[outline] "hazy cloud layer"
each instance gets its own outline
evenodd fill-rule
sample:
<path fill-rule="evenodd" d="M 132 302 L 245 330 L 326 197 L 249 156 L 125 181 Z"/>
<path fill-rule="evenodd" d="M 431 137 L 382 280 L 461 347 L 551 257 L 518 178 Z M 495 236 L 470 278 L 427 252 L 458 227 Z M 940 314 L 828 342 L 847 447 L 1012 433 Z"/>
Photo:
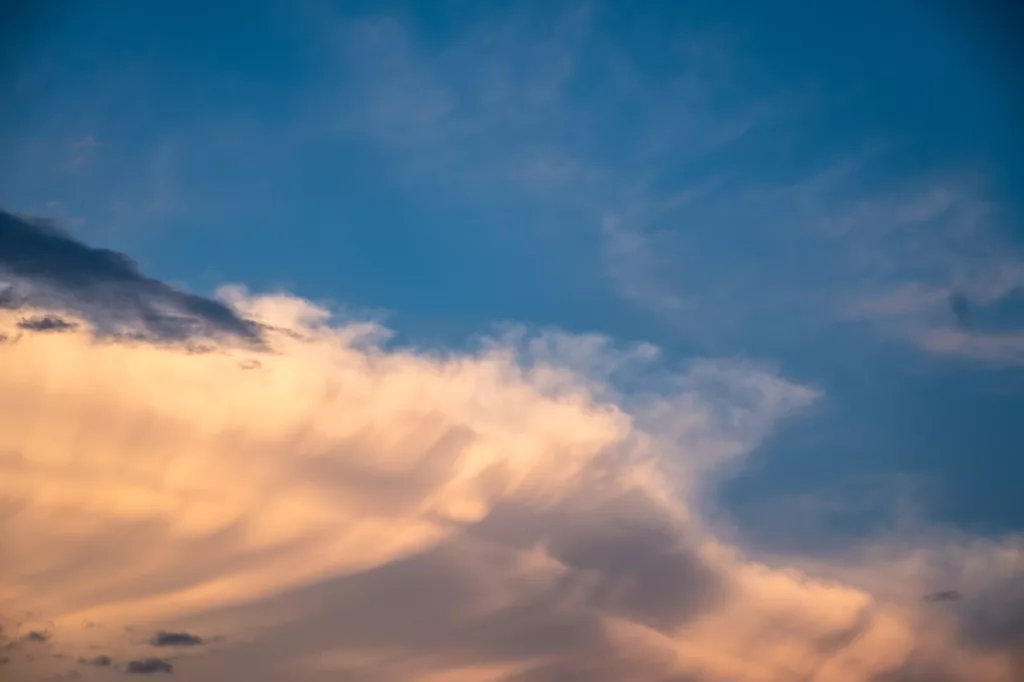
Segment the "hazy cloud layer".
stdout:
<path fill-rule="evenodd" d="M 0 612 L 18 615 L 9 665 L 25 680 L 59 670 L 60 660 L 28 659 L 16 634 L 48 631 L 55 653 L 96 662 L 93 645 L 124 664 L 77 666 L 83 675 L 172 673 L 187 680 L 553 681 L 557 680 L 778 681 L 856 682 L 927 679 L 1012 681 L 1023 670 L 1010 653 L 1021 643 L 1020 592 L 1021 544 L 1013 539 L 983 546 L 949 542 L 878 553 L 854 552 L 833 564 L 783 557 L 762 564 L 714 533 L 695 506 L 716 469 L 750 452 L 780 420 L 822 396 L 751 363 L 706 359 L 644 375 L 659 354 L 647 345 L 623 349 L 601 337 L 514 332 L 484 343 L 476 353 L 440 354 L 381 347 L 384 330 L 364 323 L 329 324 L 328 312 L 290 295 L 252 296 L 238 288 L 224 290 L 218 307 L 237 330 L 262 325 L 269 353 L 227 338 L 200 338 L 211 352 L 195 354 L 169 344 L 125 343 L 91 333 L 107 314 L 79 312 L 83 326 L 60 334 L 30 334 L 0 347 Z M 51 315 L 38 303 L 2 313 L 0 331 L 13 336 L 25 315 Z M 173 661 L 146 655 L 153 645 L 181 647 Z M 956 589 L 964 598 L 921 600 L 924 595 Z M 123 299 L 102 295 L 87 306 L 111 305 Z M 640 383 L 623 391 L 623 373 Z"/>

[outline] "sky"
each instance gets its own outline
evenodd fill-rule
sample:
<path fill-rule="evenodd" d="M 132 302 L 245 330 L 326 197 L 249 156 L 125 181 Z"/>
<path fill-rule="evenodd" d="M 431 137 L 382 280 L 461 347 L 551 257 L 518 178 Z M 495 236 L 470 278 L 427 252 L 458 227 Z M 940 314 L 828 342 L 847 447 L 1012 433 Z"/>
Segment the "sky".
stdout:
<path fill-rule="evenodd" d="M 881 2 L 363 2 L 7 3 L 0 27 L 0 679 L 103 680 L 138 674 L 194 680 L 426 682 L 1015 682 L 1024 670 L 1024 176 L 1024 18 L 1011 2 Z"/>

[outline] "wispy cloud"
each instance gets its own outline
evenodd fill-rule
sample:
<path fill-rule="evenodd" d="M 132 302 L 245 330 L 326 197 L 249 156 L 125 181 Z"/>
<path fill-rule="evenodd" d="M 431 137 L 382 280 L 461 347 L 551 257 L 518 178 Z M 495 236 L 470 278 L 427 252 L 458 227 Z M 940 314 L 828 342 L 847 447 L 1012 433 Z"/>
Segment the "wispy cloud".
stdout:
<path fill-rule="evenodd" d="M 77 149 L 94 149 L 99 147 L 103 144 L 98 139 L 91 135 L 86 136 L 74 141 L 73 147 Z"/>
<path fill-rule="evenodd" d="M 623 224 L 619 218 L 609 215 L 602 220 L 602 245 L 605 270 L 616 286 L 620 295 L 646 308 L 650 308 L 660 313 L 674 316 L 682 313 L 688 304 L 684 295 L 667 276 L 664 254 L 653 242 L 658 238 L 632 226 Z"/>
<path fill-rule="evenodd" d="M 468 27 L 441 49 L 432 49 L 393 17 L 341 22 L 342 70 L 357 94 L 337 107 L 342 132 L 372 136 L 392 154 L 400 173 L 456 202 L 483 195 L 487 200 L 524 206 L 554 206 L 574 224 L 559 227 L 563 232 L 586 231 L 601 244 L 599 268 L 618 295 L 664 316 L 681 317 L 685 301 L 698 292 L 686 290 L 672 271 L 672 247 L 660 243 L 678 223 L 680 207 L 719 179 L 702 177 L 690 187 L 666 186 L 664 176 L 736 141 L 774 112 L 768 101 L 757 97 L 738 103 L 716 97 L 714 83 L 734 76 L 711 40 L 681 35 L 678 43 L 687 71 L 667 84 L 647 82 L 624 52 L 595 25 L 592 12 L 585 5 L 551 20 L 520 11 Z M 582 71 L 580 65 L 584 53 L 592 57 Z M 602 86 L 579 88 L 597 78 Z"/>
<path fill-rule="evenodd" d="M 604 34 L 593 12 L 582 9 L 532 32 L 530 13 L 512 14 L 464 29 L 442 49 L 429 46 L 401 22 L 390 17 L 343 23 L 344 71 L 362 94 L 341 107 L 341 117 L 354 132 L 375 134 L 409 176 L 437 191 L 529 205 L 553 205 L 600 241 L 598 268 L 617 295 L 688 331 L 711 339 L 717 326 L 737 334 L 762 320 L 784 315 L 798 329 L 840 320 L 865 322 L 930 352 L 1017 363 L 1014 332 L 959 328 L 949 301 L 966 299 L 973 308 L 999 304 L 1024 283 L 1024 261 L 1004 232 L 1009 219 L 987 195 L 983 176 L 960 169 L 945 174 L 907 175 L 881 185 L 876 181 L 891 146 L 865 139 L 861 148 L 839 156 L 809 159 L 802 173 L 777 184 L 746 169 L 746 155 L 708 163 L 712 155 L 737 148 L 771 123 L 774 135 L 798 139 L 803 113 L 798 96 L 753 86 L 747 65 L 707 36 L 679 36 L 680 67 L 665 81 L 637 66 L 634 57 Z M 602 58 L 580 62 L 600 45 Z M 602 88 L 584 87 L 600 74 Z"/>
<path fill-rule="evenodd" d="M 1024 331 L 1008 333 L 994 333 L 972 332 L 954 329 L 935 329 L 922 332 L 915 340 L 924 348 L 934 353 L 959 356 L 964 358 L 988 361 L 998 364 L 1024 364 Z"/>
<path fill-rule="evenodd" d="M 851 276 L 847 283 L 847 302 L 840 315 L 850 318 L 885 324 L 896 335 L 932 353 L 1009 364 L 1020 363 L 1020 329 L 1024 329 L 1024 319 L 1015 318 L 1013 313 L 1000 313 L 998 308 L 1024 290 L 1024 255 L 1011 238 L 1012 218 L 1005 217 L 990 202 L 978 197 L 978 184 L 953 178 L 902 195 L 861 199 L 856 213 L 838 213 L 845 226 L 840 242 L 853 253 Z"/>
<path fill-rule="evenodd" d="M 96 159 L 101 144 L 97 139 L 90 135 L 72 141 L 69 146 L 70 148 L 65 164 L 69 169 L 77 171 L 85 170 L 89 166 L 93 164 Z"/>

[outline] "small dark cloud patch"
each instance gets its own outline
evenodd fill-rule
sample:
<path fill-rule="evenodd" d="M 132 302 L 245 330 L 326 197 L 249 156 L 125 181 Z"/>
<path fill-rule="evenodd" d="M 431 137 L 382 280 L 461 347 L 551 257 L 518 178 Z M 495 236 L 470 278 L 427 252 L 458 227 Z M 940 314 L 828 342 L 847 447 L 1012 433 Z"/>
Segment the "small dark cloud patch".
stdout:
<path fill-rule="evenodd" d="M 42 316 L 38 317 L 24 319 L 18 322 L 17 326 L 21 329 L 36 332 L 65 332 L 73 330 L 79 326 L 76 323 L 70 322 L 59 317 L 53 316 Z"/>
<path fill-rule="evenodd" d="M 128 674 L 151 674 L 162 673 L 173 674 L 173 665 L 165 660 L 157 658 L 145 658 L 147 659 L 129 661 L 124 672 Z"/>
<path fill-rule="evenodd" d="M 50 637 L 49 633 L 42 631 L 31 631 L 23 637 L 24 641 L 39 643 L 44 643 L 48 641 Z"/>
<path fill-rule="evenodd" d="M 186 632 L 172 632 L 160 631 L 155 634 L 150 641 L 150 644 L 154 646 L 195 646 L 203 644 L 204 640 L 200 637 Z"/>
<path fill-rule="evenodd" d="M 958 601 L 962 598 L 962 594 L 956 590 L 944 590 L 928 594 L 923 597 L 923 601 L 930 603 L 937 603 Z"/>
<path fill-rule="evenodd" d="M 254 370 L 262 368 L 262 364 L 257 360 L 253 359 L 250 359 L 239 362 L 240 369 L 245 370 Z"/>
<path fill-rule="evenodd" d="M 122 253 L 88 246 L 74 238 L 53 223 L 0 211 L 0 308 L 15 309 L 29 306 L 56 311 L 73 311 L 88 320 L 98 334 L 113 336 L 124 333 L 126 328 L 140 331 L 149 341 L 180 342 L 199 337 L 226 335 L 242 339 L 258 346 L 262 345 L 262 327 L 241 317 L 230 307 L 216 300 L 178 290 L 161 281 L 144 275 L 136 263 Z"/>
<path fill-rule="evenodd" d="M 100 655 L 90 659 L 84 658 L 78 658 L 78 663 L 86 665 L 91 665 L 97 667 L 108 667 L 112 665 L 112 658 L 106 655 Z"/>
<path fill-rule="evenodd" d="M 9 658 L 11 657 L 3 656 L 5 657 L 0 657 L 0 665 L 4 665 L 9 663 L 11 659 Z"/>
<path fill-rule="evenodd" d="M 958 327 L 962 329 L 969 329 L 971 320 L 971 305 L 969 299 L 962 292 L 954 292 L 949 299 L 949 307 L 951 312 Z"/>

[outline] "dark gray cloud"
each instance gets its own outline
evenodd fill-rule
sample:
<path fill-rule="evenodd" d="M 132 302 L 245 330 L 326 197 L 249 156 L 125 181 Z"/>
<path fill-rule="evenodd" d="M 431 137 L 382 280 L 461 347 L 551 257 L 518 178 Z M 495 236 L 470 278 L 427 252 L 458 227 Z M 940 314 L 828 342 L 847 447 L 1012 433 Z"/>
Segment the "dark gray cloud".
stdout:
<path fill-rule="evenodd" d="M 1024 652 L 1024 575 L 1014 579 L 1000 581 L 987 586 L 984 590 L 963 600 L 959 610 L 959 626 L 962 636 L 973 645 L 981 649 L 992 650 L 1012 649 Z"/>
<path fill-rule="evenodd" d="M 386 681 L 406 679 L 405 666 L 415 661 L 422 671 L 498 662 L 521 665 L 542 661 L 515 679 L 543 681 L 576 680 L 598 682 L 627 679 L 668 680 L 666 660 L 632 657 L 609 637 L 605 618 L 612 614 L 639 621 L 668 634 L 712 608 L 725 591 L 722 576 L 703 562 L 697 551 L 682 540 L 687 534 L 656 501 L 639 491 L 592 500 L 575 497 L 554 507 L 523 503 L 502 502 L 489 516 L 436 548 L 357 574 L 329 580 L 281 594 L 256 604 L 220 612 L 214 618 L 262 620 L 262 612 L 303 614 L 267 631 L 260 640 L 226 653 L 270 671 L 282 661 L 271 652 L 286 652 L 297 660 L 327 651 L 402 651 L 401 662 L 381 661 L 365 679 Z M 516 597 L 486 608 L 506 586 L 522 584 L 522 549 L 541 546 L 565 568 L 534 581 Z"/>
<path fill-rule="evenodd" d="M 403 652 L 395 661 L 387 657 L 361 673 L 366 680 L 398 682 L 410 663 L 422 671 L 493 662 L 525 662 L 538 657 L 597 661 L 609 658 L 612 647 L 603 629 L 600 613 L 578 602 L 576 595 L 581 584 L 576 576 L 536 587 L 517 599 L 492 608 L 485 608 L 497 586 L 512 580 L 517 571 L 517 553 L 461 538 L 416 555 L 355 575 L 337 578 L 288 592 L 220 615 L 256 619 L 283 609 L 300 616 L 265 631 L 259 640 L 239 645 L 221 656 L 237 657 L 238 664 L 272 672 L 287 659 L 298 660 L 328 651 L 368 652 L 387 651 Z"/>
<path fill-rule="evenodd" d="M 943 668 L 941 664 L 935 662 L 927 657 L 912 656 L 909 661 L 893 670 L 875 676 L 872 682 L 964 682 L 958 678 L 955 672 Z"/>
<path fill-rule="evenodd" d="M 48 641 L 50 637 L 49 633 L 42 631 L 31 631 L 23 637 L 24 640 L 30 642 L 43 643 Z"/>
<path fill-rule="evenodd" d="M 951 312 L 958 327 L 962 329 L 969 329 L 971 320 L 971 305 L 969 299 L 962 292 L 954 292 L 949 299 L 949 307 Z"/>
<path fill-rule="evenodd" d="M 956 590 L 944 590 L 925 595 L 922 599 L 926 602 L 933 603 L 950 602 L 959 601 L 962 597 L 961 593 Z"/>
<path fill-rule="evenodd" d="M 78 327 L 77 323 L 70 322 L 59 317 L 55 316 L 41 316 L 21 320 L 17 323 L 18 328 L 29 331 L 40 332 L 59 332 L 70 331 Z"/>
<path fill-rule="evenodd" d="M 945 590 L 927 595 L 925 599 L 933 603 L 942 603 L 956 620 L 959 635 L 958 642 L 974 651 L 1006 654 L 1010 677 L 1001 679 L 1024 680 L 1024 578 L 1018 577 L 1007 580 L 994 581 L 979 591 L 961 592 L 954 590 Z M 905 664 L 893 671 L 876 677 L 874 682 L 961 682 L 965 679 L 961 672 L 952 669 L 932 654 L 913 652 Z"/>
<path fill-rule="evenodd" d="M 145 276 L 134 261 L 122 253 L 87 246 L 49 222 L 21 217 L 0 210 L 0 307 L 14 309 L 29 306 L 74 312 L 89 320 L 100 333 L 123 333 L 126 328 L 133 334 L 164 341 L 178 341 L 200 336 L 231 335 L 257 344 L 261 338 L 259 326 L 242 318 L 223 303 L 201 296 L 177 290 L 158 280 Z"/>
<path fill-rule="evenodd" d="M 186 632 L 171 632 L 161 631 L 154 634 L 149 643 L 154 646 L 170 646 L 174 647 L 187 646 L 196 646 L 204 643 L 203 638 Z"/>
<path fill-rule="evenodd" d="M 145 658 L 147 659 L 129 661 L 125 669 L 126 674 L 146 674 L 165 673 L 169 674 L 173 673 L 174 669 L 172 664 L 162 659 L 156 658 Z"/>
<path fill-rule="evenodd" d="M 647 497 L 634 492 L 616 497 L 596 507 L 582 507 L 569 516 L 563 526 L 555 529 L 547 544 L 553 557 L 574 568 L 600 577 L 592 597 L 593 603 L 613 613 L 633 619 L 666 632 L 672 630 L 714 606 L 722 591 L 720 579 L 685 542 L 685 529 L 677 528 L 661 509 Z"/>
<path fill-rule="evenodd" d="M 593 605 L 664 631 L 670 631 L 713 607 L 724 591 L 721 576 L 706 565 L 686 539 L 687 529 L 678 527 L 661 506 L 645 494 L 635 491 L 594 502 L 583 499 L 573 499 L 555 509 L 539 510 L 527 506 L 508 503 L 499 504 L 471 533 L 487 540 L 522 548 L 543 544 L 551 556 L 575 571 L 586 575 L 591 591 L 589 597 Z"/>
<path fill-rule="evenodd" d="M 107 667 L 111 666 L 113 662 L 110 656 L 104 655 L 100 655 L 90 659 L 79 658 L 78 663 L 90 665 L 97 667 Z"/>

